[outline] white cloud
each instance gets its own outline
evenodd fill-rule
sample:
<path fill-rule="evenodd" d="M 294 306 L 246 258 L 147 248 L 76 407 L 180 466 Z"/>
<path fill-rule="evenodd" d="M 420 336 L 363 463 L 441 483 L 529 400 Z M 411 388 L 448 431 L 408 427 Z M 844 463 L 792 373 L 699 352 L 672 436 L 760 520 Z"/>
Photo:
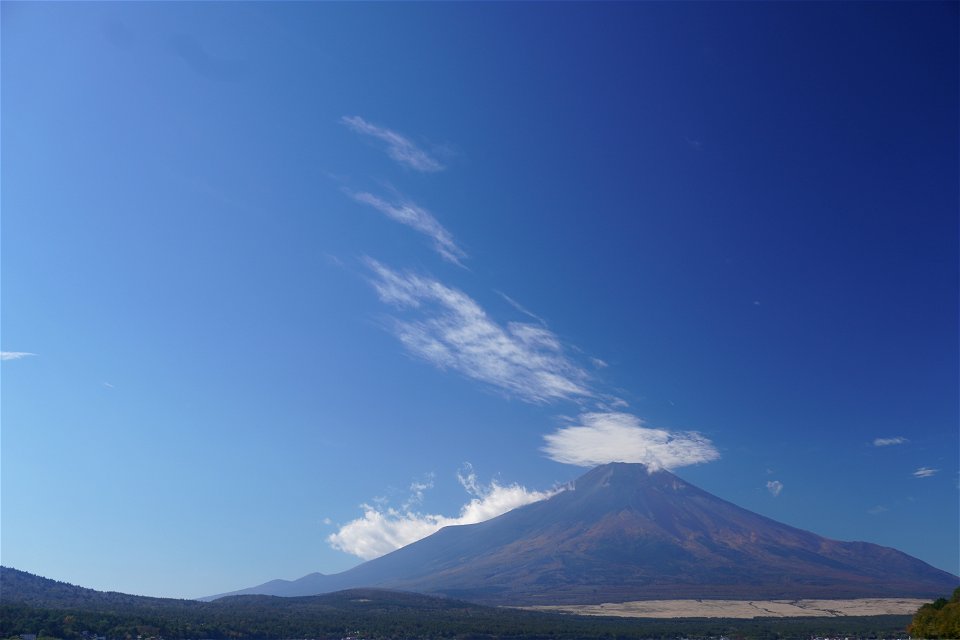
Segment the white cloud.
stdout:
<path fill-rule="evenodd" d="M 422 172 L 438 172 L 445 168 L 441 163 L 401 134 L 391 130 L 371 124 L 358 116 L 343 116 L 340 121 L 355 132 L 374 137 L 386 143 L 387 147 L 387 154 L 394 160 L 401 164 Z"/>
<path fill-rule="evenodd" d="M 594 366 L 599 369 L 603 369 L 609 367 L 608 363 L 599 358 L 591 357 L 590 359 Z"/>
<path fill-rule="evenodd" d="M 610 395 L 604 395 L 601 400 L 596 403 L 599 411 L 607 413 L 617 413 L 621 410 L 630 407 L 629 403 L 625 399 Z"/>
<path fill-rule="evenodd" d="M 28 352 L 7 352 L 3 351 L 5 352 L 0 352 L 0 361 L 18 360 L 26 357 L 35 356 L 36 354 Z"/>
<path fill-rule="evenodd" d="M 546 443 L 542 450 L 552 459 L 559 462 L 581 466 L 594 466 L 611 462 L 643 463 L 651 471 L 674 468 L 711 461 L 719 458 L 719 453 L 708 439 L 696 432 L 673 432 L 645 427 L 643 421 L 634 415 L 620 412 L 585 413 L 579 416 L 580 425 L 561 428 L 554 433 L 544 436 Z"/>
<path fill-rule="evenodd" d="M 400 510 L 372 506 L 368 504 L 362 505 L 363 516 L 348 523 L 326 538 L 329 543 L 334 548 L 367 560 L 378 557 L 426 537 L 447 526 L 471 524 L 485 521 L 518 507 L 549 498 L 560 490 L 539 492 L 529 490 L 517 484 L 502 485 L 494 481 L 486 487 L 478 482 L 476 476 L 468 465 L 466 474 L 458 474 L 459 481 L 473 498 L 463 505 L 458 516 L 452 517 L 436 514 L 425 514 L 406 508 Z"/>
<path fill-rule="evenodd" d="M 766 487 L 769 492 L 775 497 L 779 496 L 782 491 L 784 486 L 782 482 L 778 480 L 766 481 Z"/>
<path fill-rule="evenodd" d="M 938 473 L 939 469 L 937 469 L 926 467 L 921 467 L 913 472 L 912 476 L 919 478 L 923 478 L 930 477 Z"/>
<path fill-rule="evenodd" d="M 453 237 L 436 219 L 430 212 L 409 201 L 404 200 L 394 203 L 386 201 L 372 194 L 364 192 L 357 193 L 347 192 L 354 200 L 373 207 L 388 217 L 417 231 L 433 239 L 435 249 L 443 258 L 456 265 L 462 266 L 461 259 L 466 258 L 466 253 L 454 242 Z"/>
<path fill-rule="evenodd" d="M 541 325 L 515 322 L 502 326 L 491 319 L 475 301 L 461 291 L 446 286 L 438 281 L 413 274 L 396 272 L 371 259 L 366 263 L 374 275 L 372 283 L 382 301 L 409 310 L 419 317 L 411 320 L 394 319 L 393 331 L 409 352 L 442 369 L 453 369 L 469 377 L 492 385 L 529 402 L 540 403 L 554 400 L 593 396 L 593 392 L 587 386 L 588 374 L 566 356 L 558 337 Z"/>
<path fill-rule="evenodd" d="M 887 438 L 876 438 L 873 442 L 874 446 L 880 447 L 885 446 L 896 445 L 908 442 L 907 438 L 899 436 L 895 437 Z"/>
<path fill-rule="evenodd" d="M 548 324 L 539 316 L 527 309 L 515 300 L 506 294 L 500 291 L 495 291 L 499 295 L 507 302 L 518 311 L 527 316 L 537 321 L 544 326 Z"/>
<path fill-rule="evenodd" d="M 887 507 L 883 505 L 877 505 L 872 507 L 867 510 L 867 513 L 871 515 L 878 515 L 890 511 Z"/>
<path fill-rule="evenodd" d="M 410 492 L 410 496 L 403 506 L 404 509 L 408 509 L 423 502 L 425 491 L 433 488 L 433 475 L 431 472 L 424 481 L 416 481 L 412 482 L 409 488 Z"/>

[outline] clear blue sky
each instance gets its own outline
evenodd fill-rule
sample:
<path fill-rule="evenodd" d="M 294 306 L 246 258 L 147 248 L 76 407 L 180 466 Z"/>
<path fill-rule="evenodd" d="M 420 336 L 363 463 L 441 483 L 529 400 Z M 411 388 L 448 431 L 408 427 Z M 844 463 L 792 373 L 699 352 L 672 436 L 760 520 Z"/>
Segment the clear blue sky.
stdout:
<path fill-rule="evenodd" d="M 582 474 L 589 464 L 619 457 L 659 464 L 717 495 L 770 517 L 826 536 L 889 545 L 958 573 L 958 5 L 954 3 L 485 4 L 2 3 L 2 564 L 87 586 L 142 594 L 192 597 L 352 566 L 394 537 L 521 502 Z"/>

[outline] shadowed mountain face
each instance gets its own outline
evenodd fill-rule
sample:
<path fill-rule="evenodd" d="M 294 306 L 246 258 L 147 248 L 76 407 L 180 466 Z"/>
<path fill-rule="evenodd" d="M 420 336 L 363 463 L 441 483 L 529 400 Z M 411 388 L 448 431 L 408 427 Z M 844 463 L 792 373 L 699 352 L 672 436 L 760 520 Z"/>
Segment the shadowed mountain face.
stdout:
<path fill-rule="evenodd" d="M 275 581 L 236 593 L 265 593 L 275 595 L 307 595 L 355 587 L 383 587 L 446 595 L 498 604 L 596 603 L 645 599 L 699 598 L 772 599 L 776 598 L 935 597 L 956 587 L 960 579 L 896 550 L 862 542 L 837 542 L 779 523 L 726 502 L 665 471 L 649 473 L 643 465 L 616 463 L 595 468 L 578 479 L 572 489 L 479 524 L 444 528 L 432 536 L 337 575 L 312 574 L 295 581 Z"/>

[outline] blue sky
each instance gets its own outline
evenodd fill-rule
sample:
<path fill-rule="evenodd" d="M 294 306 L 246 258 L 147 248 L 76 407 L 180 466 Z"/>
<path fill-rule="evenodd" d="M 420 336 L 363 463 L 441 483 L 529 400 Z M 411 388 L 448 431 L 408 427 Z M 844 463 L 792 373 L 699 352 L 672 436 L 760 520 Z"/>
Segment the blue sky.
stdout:
<path fill-rule="evenodd" d="M 661 466 L 734 503 L 824 536 L 889 545 L 958 573 L 958 20 L 956 3 L 680 4 L 61 4 L 4 2 L 2 9 L 2 564 L 91 587 L 152 595 L 195 597 L 316 571 L 337 572 L 445 524 L 475 521 L 553 492 L 595 463 L 621 458 Z"/>

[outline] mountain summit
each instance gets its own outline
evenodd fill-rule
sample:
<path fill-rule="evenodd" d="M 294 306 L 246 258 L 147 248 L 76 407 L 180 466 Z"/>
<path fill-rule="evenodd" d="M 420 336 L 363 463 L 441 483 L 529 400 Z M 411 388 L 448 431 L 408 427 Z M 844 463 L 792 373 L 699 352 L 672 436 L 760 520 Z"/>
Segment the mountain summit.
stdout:
<path fill-rule="evenodd" d="M 772 599 L 776 598 L 935 597 L 956 587 L 960 579 L 896 550 L 864 542 L 839 542 L 785 525 L 722 500 L 665 471 L 650 472 L 641 464 L 612 463 L 598 467 L 581 476 L 571 489 L 479 524 L 447 527 L 422 540 L 336 575 L 312 574 L 295 581 L 275 581 L 236 593 L 262 593 L 274 595 L 307 595 L 354 587 L 383 587 L 445 595 L 498 604 L 528 604 L 593 603 L 647 599 L 696 598 Z"/>

